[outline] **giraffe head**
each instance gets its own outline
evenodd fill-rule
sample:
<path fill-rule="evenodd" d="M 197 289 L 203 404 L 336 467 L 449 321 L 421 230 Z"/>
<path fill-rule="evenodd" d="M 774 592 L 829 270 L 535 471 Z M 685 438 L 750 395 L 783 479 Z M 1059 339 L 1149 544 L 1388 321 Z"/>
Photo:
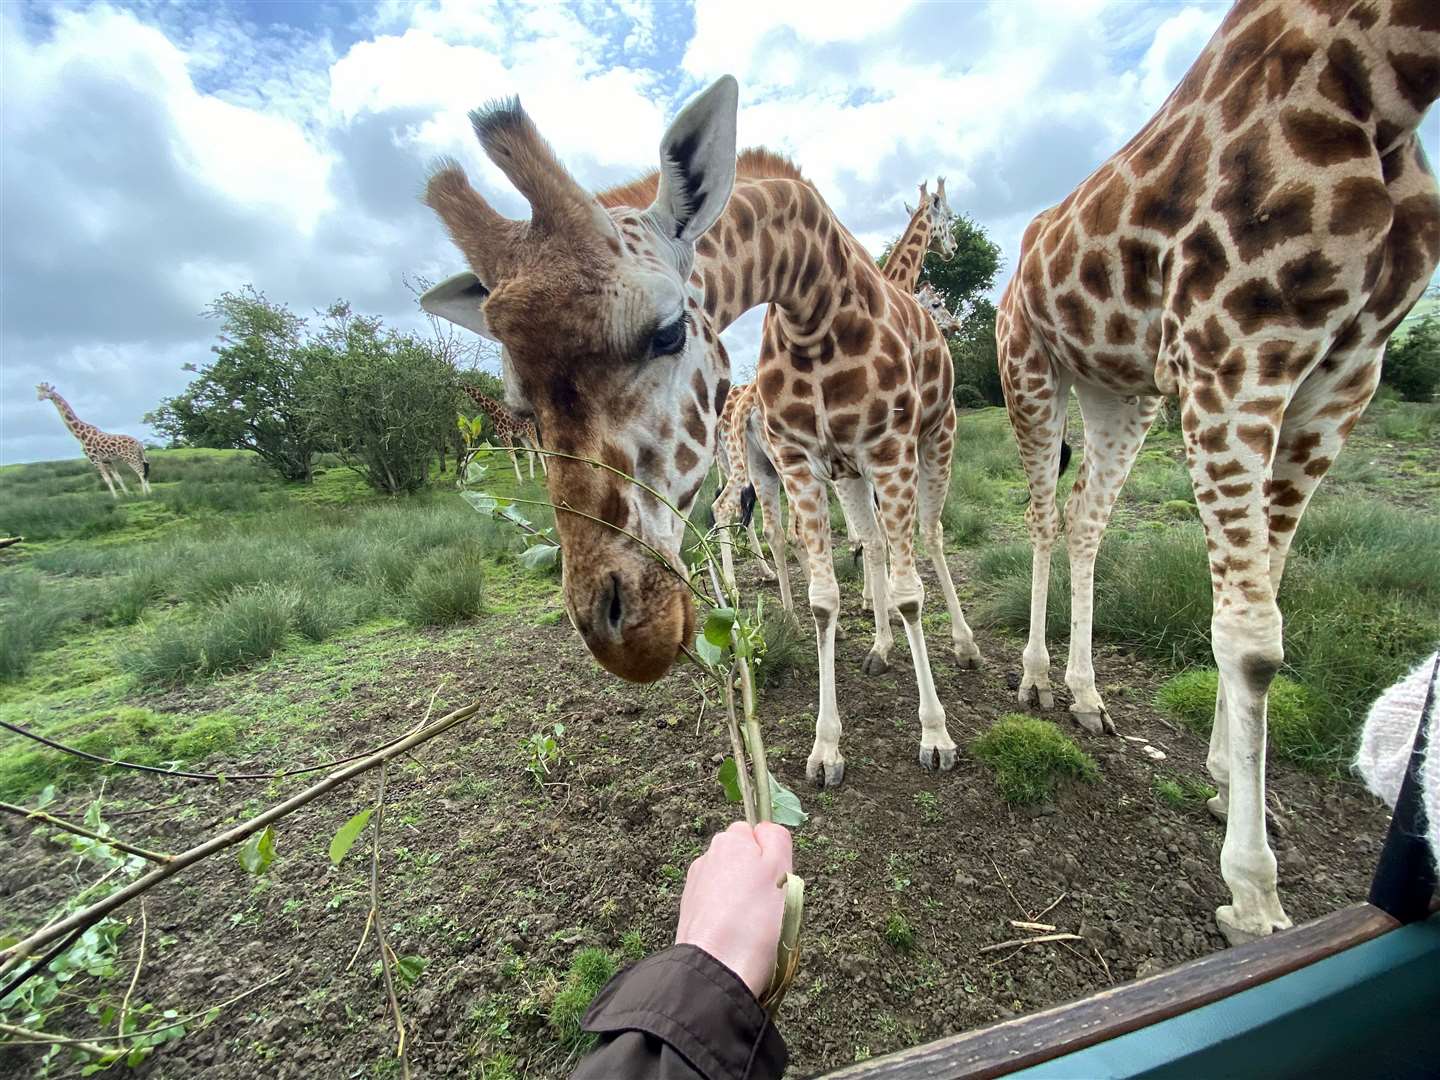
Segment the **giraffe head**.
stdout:
<path fill-rule="evenodd" d="M 681 111 L 660 142 L 658 189 L 650 206 L 607 208 L 576 184 L 514 98 L 470 114 L 483 150 L 530 203 L 529 221 L 511 221 L 495 211 L 454 163 L 445 163 L 430 179 L 425 198 L 474 271 L 444 281 L 421 298 L 423 308 L 500 342 L 507 403 L 519 416 L 536 420 L 547 451 L 597 460 L 638 479 L 687 512 L 713 459 L 717 413 L 728 384 L 728 362 L 689 280 L 697 241 L 722 214 L 734 185 L 737 83 L 727 75 Z M 662 676 L 694 633 L 695 615 L 680 555 L 684 524 L 663 503 L 627 479 L 590 464 L 553 456 L 547 480 L 563 554 L 563 589 L 570 618 L 602 666 L 627 679 L 649 682 Z M 671 566 L 660 565 L 648 548 L 660 552 Z"/>
<path fill-rule="evenodd" d="M 930 193 L 928 189 L 928 180 L 921 183 L 919 189 L 919 208 L 925 212 L 930 230 L 930 250 L 938 252 L 946 261 L 954 256 L 958 247 L 952 231 L 957 217 L 949 206 L 945 191 L 945 177 L 939 177 L 936 192 Z M 905 202 L 906 212 L 913 218 L 918 211 Z"/>
<path fill-rule="evenodd" d="M 915 298 L 922 308 L 933 318 L 941 332 L 947 335 L 956 332 L 960 329 L 960 320 L 948 310 L 940 293 L 930 283 L 924 283 L 915 292 Z"/>
<path fill-rule="evenodd" d="M 43 382 L 37 385 L 37 400 L 52 400 L 56 397 L 56 392 L 53 386 L 47 382 Z"/>

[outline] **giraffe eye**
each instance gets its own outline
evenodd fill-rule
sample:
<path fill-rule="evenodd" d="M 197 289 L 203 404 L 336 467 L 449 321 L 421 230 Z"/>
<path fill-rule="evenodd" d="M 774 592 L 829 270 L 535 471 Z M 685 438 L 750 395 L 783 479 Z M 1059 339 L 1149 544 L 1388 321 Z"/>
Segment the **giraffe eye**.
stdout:
<path fill-rule="evenodd" d="M 685 343 L 687 326 L 687 319 L 683 317 L 670 324 L 663 326 L 656 330 L 652 337 L 650 345 L 652 356 L 656 357 L 673 355 L 681 350 Z"/>

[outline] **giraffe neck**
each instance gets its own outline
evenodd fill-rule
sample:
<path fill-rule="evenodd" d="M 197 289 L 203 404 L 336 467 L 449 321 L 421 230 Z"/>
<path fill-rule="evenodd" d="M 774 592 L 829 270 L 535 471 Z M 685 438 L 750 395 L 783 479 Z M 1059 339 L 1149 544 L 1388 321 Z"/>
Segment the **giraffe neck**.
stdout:
<path fill-rule="evenodd" d="M 51 393 L 51 399 L 66 426 L 76 438 L 83 441 L 87 433 L 94 430 L 92 426 L 80 421 L 68 403 L 57 393 Z"/>
<path fill-rule="evenodd" d="M 724 214 L 697 244 L 693 276 L 703 281 L 706 311 L 716 332 L 722 331 L 747 310 L 764 302 L 775 305 L 787 340 L 800 347 L 826 334 L 846 290 L 836 287 L 851 268 L 863 264 L 874 266 L 873 259 L 833 214 L 817 191 L 807 182 L 785 178 L 739 180 Z M 882 287 L 877 268 L 871 289 L 877 294 Z"/>
<path fill-rule="evenodd" d="M 508 415 L 508 411 L 492 398 L 481 391 L 465 385 L 464 390 L 471 398 L 475 405 L 489 416 L 492 421 L 497 421 L 503 416 Z"/>
<path fill-rule="evenodd" d="M 921 207 L 915 212 L 900 240 L 891 251 L 882 272 L 886 280 L 894 283 L 907 292 L 914 292 L 929 246 L 932 232 L 927 205 L 922 202 Z"/>

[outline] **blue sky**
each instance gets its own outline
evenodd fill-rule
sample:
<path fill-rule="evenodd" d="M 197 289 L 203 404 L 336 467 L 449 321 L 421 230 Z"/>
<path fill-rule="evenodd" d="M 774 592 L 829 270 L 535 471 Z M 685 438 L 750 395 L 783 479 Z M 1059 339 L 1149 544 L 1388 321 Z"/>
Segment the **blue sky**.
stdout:
<path fill-rule="evenodd" d="M 693 2 L 492 0 L 257 2 L 0 4 L 0 300 L 0 463 L 75 456 L 79 449 L 48 404 L 35 401 L 34 383 L 53 381 L 82 417 L 106 429 L 149 437 L 141 416 L 189 381 L 181 365 L 206 360 L 215 328 L 198 314 L 219 292 L 250 283 L 305 315 L 339 297 L 401 326 L 418 322 L 403 276 L 441 277 L 459 268 L 456 255 L 418 196 L 432 158 L 457 155 L 502 210 L 523 217 L 524 205 L 476 150 L 464 113 L 488 98 L 516 92 L 583 184 L 596 188 L 651 167 L 663 125 L 688 97 L 727 71 L 741 80 L 740 142 L 782 149 L 802 165 L 849 227 L 876 252 L 901 229 L 919 181 L 944 173 L 952 205 L 985 224 L 1011 260 L 1028 218 L 1064 195 L 1152 114 L 1223 17 L 1226 3 L 1131 0 L 982 0 L 938 4 L 905 0 L 697 0 Z M 760 314 L 752 311 L 725 335 L 740 375 L 753 370 Z M 1433 160 L 1437 148 L 1432 115 L 1426 137 Z"/>

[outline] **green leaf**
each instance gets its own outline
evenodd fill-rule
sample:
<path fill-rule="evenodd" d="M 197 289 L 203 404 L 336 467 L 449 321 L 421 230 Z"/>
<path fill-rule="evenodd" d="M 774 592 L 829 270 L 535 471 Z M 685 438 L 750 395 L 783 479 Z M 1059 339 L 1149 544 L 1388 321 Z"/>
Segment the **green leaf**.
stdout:
<path fill-rule="evenodd" d="M 35 808 L 42 809 L 52 803 L 55 797 L 55 786 L 52 784 L 46 786 L 41 792 Z"/>
<path fill-rule="evenodd" d="M 551 568 L 557 563 L 560 551 L 558 547 L 552 544 L 537 544 L 528 548 L 520 554 L 519 559 L 524 566 L 531 570 L 541 570 Z"/>
<path fill-rule="evenodd" d="M 332 863 L 338 865 L 349 851 L 367 825 L 373 811 L 373 807 L 363 810 L 352 816 L 333 836 L 329 846 L 329 857 Z"/>
<path fill-rule="evenodd" d="M 712 667 L 720 665 L 724 658 L 724 650 L 710 643 L 703 634 L 697 634 L 695 641 L 695 652 L 702 662 Z"/>
<path fill-rule="evenodd" d="M 769 775 L 771 789 L 772 817 L 777 824 L 793 827 L 801 825 L 808 819 L 808 815 L 803 809 L 797 795 L 778 781 L 772 771 Z"/>
<path fill-rule="evenodd" d="M 275 854 L 275 835 L 272 826 L 267 826 L 262 832 L 252 835 L 243 846 L 239 854 L 240 863 L 247 872 L 256 875 L 263 874 L 274 860 Z"/>
<path fill-rule="evenodd" d="M 704 628 L 704 637 L 710 644 L 722 649 L 730 644 L 731 631 L 736 619 L 736 613 L 733 608 L 725 607 L 720 607 L 711 610 L 707 616 Z"/>
<path fill-rule="evenodd" d="M 417 955 L 409 955 L 398 959 L 396 966 L 397 973 L 406 986 L 413 986 L 425 969 L 428 962 L 423 958 Z"/>
<path fill-rule="evenodd" d="M 497 501 L 494 496 L 488 493 L 472 491 L 464 491 L 460 494 L 474 509 L 483 514 L 493 514 L 497 508 Z"/>
<path fill-rule="evenodd" d="M 742 795 L 738 780 L 738 771 L 736 763 L 733 757 L 728 757 L 721 765 L 717 774 L 717 778 L 725 793 L 727 800 L 733 803 L 742 803 Z"/>

